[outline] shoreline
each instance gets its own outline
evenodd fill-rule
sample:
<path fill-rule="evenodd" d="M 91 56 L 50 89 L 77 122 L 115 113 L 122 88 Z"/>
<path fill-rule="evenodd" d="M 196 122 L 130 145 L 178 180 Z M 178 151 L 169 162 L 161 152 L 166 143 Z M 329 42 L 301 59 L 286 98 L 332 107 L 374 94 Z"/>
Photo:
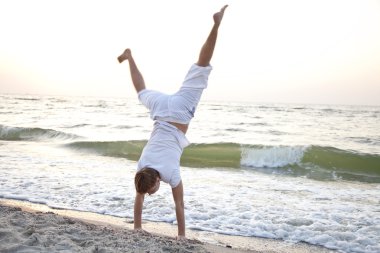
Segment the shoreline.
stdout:
<path fill-rule="evenodd" d="M 0 224 L 8 224 L 0 228 L 0 240 L 3 246 L 0 246 L 1 253 L 5 242 L 9 241 L 7 248 L 13 245 L 9 242 L 14 242 L 14 244 L 20 246 L 22 240 L 15 243 L 15 239 L 20 238 L 16 231 L 25 237 L 27 233 L 27 229 L 18 227 L 12 223 L 18 224 L 27 218 L 29 223 L 34 224 L 43 217 L 47 219 L 40 225 L 43 231 L 30 234 L 26 241 L 31 240 L 29 237 L 35 238 L 33 243 L 38 245 L 38 237 L 40 237 L 41 244 L 40 247 L 45 247 L 48 245 L 44 239 L 45 234 L 59 233 L 62 238 L 60 240 L 66 243 L 66 248 L 77 247 L 76 241 L 81 241 L 81 244 L 88 244 L 88 248 L 84 246 L 83 251 L 88 251 L 92 247 L 95 252 L 102 252 L 95 249 L 99 246 L 94 245 L 94 241 L 103 245 L 112 245 L 103 252 L 108 252 L 112 249 L 117 251 L 121 249 L 125 252 L 166 252 L 215 252 L 226 253 L 231 252 L 242 253 L 246 252 L 254 253 L 261 252 L 274 253 L 287 252 L 298 253 L 335 252 L 335 251 L 305 243 L 291 243 L 279 240 L 254 237 L 247 237 L 217 234 L 212 232 L 199 231 L 187 229 L 187 236 L 189 240 L 186 242 L 179 242 L 174 240 L 177 231 L 177 227 L 167 223 L 159 222 L 143 221 L 143 226 L 145 230 L 149 232 L 149 235 L 143 235 L 133 232 L 133 220 L 129 219 L 89 212 L 50 208 L 46 205 L 18 200 L 0 198 L 0 209 L 2 206 L 6 210 L 5 215 L 2 215 Z M 82 232 L 78 234 L 87 234 L 87 237 L 74 239 L 74 241 L 70 242 L 73 236 L 78 236 L 66 232 L 73 229 Z M 91 230 L 86 231 L 86 224 L 91 226 Z M 62 231 L 62 221 L 67 227 Z M 102 235 L 98 235 L 99 231 L 104 231 Z M 30 248 L 32 253 L 33 247 L 39 247 L 35 245 Z M 3 234 L 9 234 L 9 239 Z M 62 219 L 67 219 L 67 222 L 63 222 Z M 108 238 L 111 233 L 112 239 Z M 118 248 L 114 248 L 116 244 Z"/>

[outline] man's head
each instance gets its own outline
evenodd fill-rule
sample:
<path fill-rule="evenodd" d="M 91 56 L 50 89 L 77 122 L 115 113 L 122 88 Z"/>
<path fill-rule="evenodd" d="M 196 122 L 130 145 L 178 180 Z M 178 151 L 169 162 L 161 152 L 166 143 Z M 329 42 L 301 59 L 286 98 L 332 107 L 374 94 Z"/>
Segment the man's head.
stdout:
<path fill-rule="evenodd" d="M 135 176 L 135 187 L 137 192 L 143 194 L 147 193 L 150 195 L 155 193 L 159 189 L 160 185 L 160 177 L 159 172 L 151 168 L 146 167 L 137 172 Z"/>

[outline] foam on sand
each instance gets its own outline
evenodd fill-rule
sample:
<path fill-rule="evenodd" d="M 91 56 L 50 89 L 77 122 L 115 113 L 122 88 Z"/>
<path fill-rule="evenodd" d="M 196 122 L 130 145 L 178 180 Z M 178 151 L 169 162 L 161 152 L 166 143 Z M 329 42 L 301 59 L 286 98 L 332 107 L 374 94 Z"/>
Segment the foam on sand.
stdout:
<path fill-rule="evenodd" d="M 56 251 L 79 252 L 219 252 L 223 253 L 232 252 L 292 252 L 297 253 L 320 252 L 333 252 L 326 249 L 305 244 L 292 244 L 269 239 L 228 236 L 219 235 L 214 233 L 188 230 L 186 235 L 191 239 L 185 242 L 180 242 L 173 239 L 176 232 L 176 227 L 168 224 L 160 223 L 144 222 L 144 227 L 150 234 L 136 233 L 131 229 L 133 225 L 131 221 L 121 218 L 93 213 L 53 209 L 43 205 L 11 200 L 0 199 L 0 252 L 51 252 Z"/>

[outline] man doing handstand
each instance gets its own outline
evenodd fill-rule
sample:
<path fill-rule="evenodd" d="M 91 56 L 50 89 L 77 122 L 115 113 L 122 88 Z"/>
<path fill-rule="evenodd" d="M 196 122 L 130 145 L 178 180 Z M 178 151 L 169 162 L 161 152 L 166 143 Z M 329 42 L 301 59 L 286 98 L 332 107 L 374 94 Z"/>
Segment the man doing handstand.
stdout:
<path fill-rule="evenodd" d="M 160 181 L 170 184 L 175 204 L 175 208 L 178 227 L 178 234 L 177 239 L 185 239 L 185 222 L 183 192 L 183 186 L 180 174 L 180 158 L 184 148 L 190 144 L 185 136 L 191 119 L 193 118 L 195 110 L 200 100 L 203 90 L 207 87 L 208 77 L 212 69 L 210 62 L 215 46 L 219 27 L 223 17 L 227 4 L 218 12 L 213 15 L 214 23 L 210 33 L 201 49 L 197 63 L 192 65 L 179 91 L 172 95 L 167 95 L 160 92 L 146 89 L 144 80 L 135 62 L 130 49 L 127 49 L 117 58 L 121 64 L 124 60 L 128 60 L 132 81 L 138 95 L 139 100 L 150 110 L 150 117 L 155 121 L 153 130 L 149 140 L 144 148 L 138 163 L 138 171 L 135 176 L 135 182 L 136 194 L 134 208 L 134 230 L 142 230 L 141 222 L 144 197 L 146 193 L 153 194 L 159 189 Z"/>

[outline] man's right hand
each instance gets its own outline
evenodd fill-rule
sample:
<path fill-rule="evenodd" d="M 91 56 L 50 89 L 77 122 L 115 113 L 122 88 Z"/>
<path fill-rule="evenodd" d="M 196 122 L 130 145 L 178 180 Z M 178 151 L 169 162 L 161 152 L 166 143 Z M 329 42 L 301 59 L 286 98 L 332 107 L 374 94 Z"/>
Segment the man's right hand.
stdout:
<path fill-rule="evenodd" d="M 187 241 L 187 240 L 186 236 L 178 235 L 177 237 L 176 235 L 176 240 L 181 241 Z"/>
<path fill-rule="evenodd" d="M 149 235 L 150 233 L 146 231 L 141 228 L 134 228 L 134 232 L 145 235 Z"/>

